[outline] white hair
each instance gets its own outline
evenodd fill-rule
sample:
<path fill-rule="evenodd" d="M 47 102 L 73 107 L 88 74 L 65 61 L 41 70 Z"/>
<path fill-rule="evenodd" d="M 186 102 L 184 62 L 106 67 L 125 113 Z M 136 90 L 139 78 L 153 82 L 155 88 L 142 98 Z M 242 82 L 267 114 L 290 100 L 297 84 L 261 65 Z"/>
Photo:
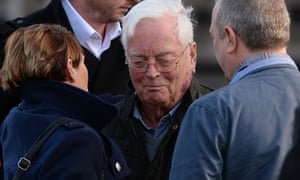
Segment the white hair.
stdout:
<path fill-rule="evenodd" d="M 146 18 L 154 19 L 158 19 L 166 16 L 170 16 L 176 18 L 176 28 L 178 35 L 178 39 L 180 43 L 184 46 L 193 41 L 193 25 L 191 17 L 191 13 L 193 9 L 192 7 L 185 8 L 180 0 L 144 0 L 134 6 L 122 20 L 122 25 L 123 27 L 121 39 L 123 46 L 126 51 L 128 43 L 127 42 L 129 38 L 133 36 L 136 27 L 138 23 L 142 20 Z"/>

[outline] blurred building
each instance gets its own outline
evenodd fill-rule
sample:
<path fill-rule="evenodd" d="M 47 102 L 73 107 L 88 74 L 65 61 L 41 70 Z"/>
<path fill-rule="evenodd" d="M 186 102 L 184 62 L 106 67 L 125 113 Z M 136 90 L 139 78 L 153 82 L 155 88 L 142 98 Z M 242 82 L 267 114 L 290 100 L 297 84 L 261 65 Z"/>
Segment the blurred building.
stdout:
<path fill-rule="evenodd" d="M 214 0 L 183 0 L 184 4 L 193 6 L 194 10 L 193 14 L 193 18 L 195 21 L 195 40 L 197 41 L 198 49 L 198 59 L 197 76 L 200 82 L 204 84 L 214 88 L 218 88 L 223 86 L 227 83 L 223 76 L 222 72 L 218 66 L 216 61 L 214 55 L 212 47 L 212 42 L 211 38 L 209 34 L 209 27 L 211 14 L 211 10 L 214 4 Z M 0 19 L 5 20 L 27 15 L 32 12 L 36 10 L 46 6 L 50 0 L 0 0 Z M 290 12 L 292 22 L 291 31 L 291 40 L 288 49 L 289 54 L 295 59 L 298 65 L 300 65 L 300 52 L 298 49 L 300 42 L 300 34 L 297 32 L 300 32 L 300 0 L 286 0 L 287 5 Z"/>
<path fill-rule="evenodd" d="M 9 19 L 16 17 L 20 17 L 28 14 L 36 10 L 46 6 L 50 0 L 0 0 L 0 19 L 4 20 Z"/>

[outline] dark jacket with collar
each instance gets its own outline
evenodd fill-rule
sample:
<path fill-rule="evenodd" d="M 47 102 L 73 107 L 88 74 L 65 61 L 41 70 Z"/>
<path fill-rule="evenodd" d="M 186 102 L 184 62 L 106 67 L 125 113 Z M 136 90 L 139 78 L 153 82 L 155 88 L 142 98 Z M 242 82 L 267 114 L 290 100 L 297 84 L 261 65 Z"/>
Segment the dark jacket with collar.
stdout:
<path fill-rule="evenodd" d="M 140 126 L 140 122 L 135 118 L 133 116 L 133 109 L 137 95 L 133 94 L 118 104 L 119 111 L 119 115 L 104 128 L 103 132 L 114 140 L 119 146 L 124 155 L 128 165 L 132 172 L 132 174 L 129 179 L 136 180 L 136 179 L 143 180 L 141 179 L 157 180 L 162 179 L 167 180 L 169 175 L 174 146 L 183 117 L 189 105 L 196 99 L 212 91 L 212 89 L 200 85 L 196 79 L 194 78 L 189 89 L 184 96 L 181 104 L 176 111 L 170 128 L 161 142 L 159 146 L 152 162 L 150 162 L 145 144 L 145 136 Z"/>
<path fill-rule="evenodd" d="M 119 38 L 112 41 L 109 49 L 104 52 L 101 56 L 101 62 L 92 54 L 84 48 L 85 62 L 88 70 L 89 76 L 89 82 L 88 87 L 90 92 L 94 94 L 106 93 L 117 94 L 128 94 L 132 90 L 128 87 L 129 77 L 128 68 L 125 63 L 125 57 L 123 48 Z M 67 17 L 61 4 L 59 0 L 52 0 L 49 5 L 45 8 L 30 15 L 24 18 L 18 18 L 18 19 L 0 24 L 0 65 L 2 65 L 4 59 L 4 55 L 3 48 L 6 40 L 9 34 L 11 33 L 17 28 L 21 26 L 26 26 L 39 23 L 59 24 L 65 27 L 71 31 L 73 31 Z M 17 104 L 19 100 L 8 95 L 0 88 L 0 123 L 4 118 L 10 108 Z"/>
<path fill-rule="evenodd" d="M 88 125 L 81 128 L 66 128 L 62 127 L 56 130 L 45 143 L 40 151 L 32 162 L 29 170 L 22 175 L 21 179 L 89 179 L 89 180 L 101 178 L 102 167 L 105 166 L 105 179 L 116 179 L 128 174 L 129 170 L 121 153 L 117 145 L 99 132 L 117 113 L 117 109 L 113 106 L 98 98 L 78 88 L 59 82 L 42 80 L 40 81 L 28 81 L 22 84 L 21 89 L 21 93 L 22 101 L 19 106 L 13 108 L 3 122 L 0 129 L 0 142 L 2 146 L 2 150 L 5 179 L 11 179 L 16 170 L 19 158 L 25 154 L 38 136 L 43 132 L 50 123 L 59 118 L 64 117 L 72 118 L 83 122 Z M 114 164 L 118 161 L 121 166 L 121 171 L 117 171 Z M 105 150 L 107 161 L 104 161 L 104 153 L 103 146 Z"/>

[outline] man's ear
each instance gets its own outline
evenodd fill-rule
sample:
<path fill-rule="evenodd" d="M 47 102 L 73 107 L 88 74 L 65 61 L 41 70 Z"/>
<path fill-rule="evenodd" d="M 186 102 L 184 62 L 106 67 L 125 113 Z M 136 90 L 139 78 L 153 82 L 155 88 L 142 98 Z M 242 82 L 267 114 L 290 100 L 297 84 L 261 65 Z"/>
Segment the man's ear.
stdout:
<path fill-rule="evenodd" d="M 225 26 L 224 29 L 225 37 L 227 41 L 227 46 L 226 51 L 227 53 L 231 53 L 235 51 L 237 48 L 238 42 L 237 35 L 234 30 L 230 27 L 229 26 Z"/>
<path fill-rule="evenodd" d="M 196 63 L 197 59 L 197 46 L 196 42 L 191 42 L 190 45 L 190 55 L 193 61 L 196 61 L 193 63 Z"/>
<path fill-rule="evenodd" d="M 66 69 L 66 81 L 71 82 L 75 81 L 74 80 L 74 76 L 73 78 L 74 75 L 74 71 L 75 73 L 74 68 L 72 64 L 72 60 L 70 59 L 67 60 Z"/>
<path fill-rule="evenodd" d="M 191 61 L 193 62 L 191 62 L 194 67 L 193 74 L 197 73 L 196 72 L 197 58 L 197 46 L 196 42 L 191 42 L 189 46 L 190 46 L 190 52 L 189 56 L 191 57 Z"/>

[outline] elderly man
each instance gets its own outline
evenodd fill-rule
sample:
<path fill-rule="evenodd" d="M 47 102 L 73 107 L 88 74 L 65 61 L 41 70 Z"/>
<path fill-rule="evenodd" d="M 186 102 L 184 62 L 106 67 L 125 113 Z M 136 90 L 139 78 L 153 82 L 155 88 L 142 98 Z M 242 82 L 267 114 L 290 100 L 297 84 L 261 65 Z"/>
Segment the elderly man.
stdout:
<path fill-rule="evenodd" d="M 197 98 L 211 91 L 211 89 L 200 85 L 195 78 L 197 53 L 196 55 L 196 44 L 193 40 L 193 29 L 191 20 L 189 15 L 190 9 L 185 9 L 180 1 L 168 0 L 163 1 L 159 0 L 147 0 L 135 5 L 125 17 L 123 23 L 123 27 L 122 42 L 125 48 L 130 75 L 134 88 L 136 92 L 118 104 L 119 110 L 119 116 L 104 129 L 105 133 L 117 142 L 122 151 L 129 166 L 132 171 L 131 179 L 168 179 L 171 161 L 174 146 L 183 117 L 189 105 Z"/>

